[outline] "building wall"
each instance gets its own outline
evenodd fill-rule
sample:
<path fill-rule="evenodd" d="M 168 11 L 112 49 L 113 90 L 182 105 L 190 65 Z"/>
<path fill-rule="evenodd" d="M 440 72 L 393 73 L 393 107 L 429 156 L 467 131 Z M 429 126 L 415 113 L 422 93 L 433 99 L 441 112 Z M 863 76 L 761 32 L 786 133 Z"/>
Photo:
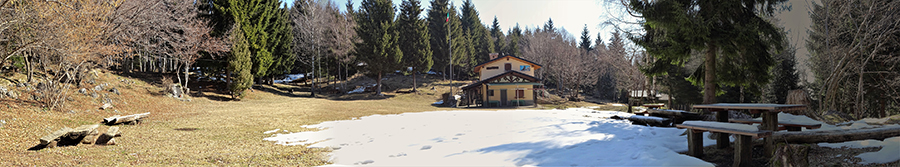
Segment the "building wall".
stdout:
<path fill-rule="evenodd" d="M 480 80 L 484 80 L 489 78 L 506 72 L 504 68 L 504 64 L 511 63 L 513 70 L 527 74 L 534 77 L 534 67 L 524 62 L 508 57 L 485 65 L 481 67 L 480 72 Z M 520 71 L 520 66 L 523 65 L 531 66 L 529 71 Z M 496 69 L 492 69 L 488 70 L 487 67 L 499 67 Z"/>
<path fill-rule="evenodd" d="M 496 85 L 490 86 L 484 85 L 489 89 L 484 93 L 485 99 L 488 103 L 494 102 L 495 104 L 501 100 L 500 89 L 507 89 L 507 100 L 510 101 L 509 105 L 515 105 L 515 101 L 520 100 L 522 106 L 534 104 L 534 95 L 533 90 L 528 90 L 534 87 L 529 84 L 527 85 L 518 85 L 518 88 L 517 85 Z M 518 90 L 524 90 L 524 97 L 517 99 L 515 97 L 517 88 Z M 495 91 L 494 92 L 493 96 L 488 96 L 488 92 L 491 90 Z"/>

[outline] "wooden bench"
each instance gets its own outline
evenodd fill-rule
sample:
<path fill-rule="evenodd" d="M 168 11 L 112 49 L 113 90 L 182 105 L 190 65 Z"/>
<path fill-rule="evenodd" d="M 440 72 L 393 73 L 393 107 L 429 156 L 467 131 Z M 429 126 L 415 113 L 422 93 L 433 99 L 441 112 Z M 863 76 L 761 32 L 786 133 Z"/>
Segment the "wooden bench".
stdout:
<path fill-rule="evenodd" d="M 643 104 L 642 106 L 647 108 L 650 109 L 656 109 L 666 106 L 663 104 Z"/>
<path fill-rule="evenodd" d="M 703 138 L 702 134 L 706 131 L 724 133 L 733 134 L 737 134 L 737 139 L 734 144 L 735 146 L 734 151 L 734 161 L 733 166 L 750 166 L 752 146 L 752 139 L 767 137 L 772 135 L 772 131 L 764 130 L 751 131 L 736 129 L 698 125 L 693 125 L 677 124 L 676 127 L 683 129 L 689 129 L 688 138 L 688 154 L 698 158 L 703 158 Z M 725 124 L 732 124 L 730 123 L 722 123 Z"/>
<path fill-rule="evenodd" d="M 798 131 L 802 131 L 802 127 L 804 127 L 808 129 L 817 129 L 821 127 L 821 124 L 798 123 L 790 122 L 785 122 L 779 121 L 778 124 L 780 126 L 778 130 Z M 752 124 L 759 124 L 763 122 L 760 120 L 748 119 L 729 119 L 729 122 L 737 123 Z"/>

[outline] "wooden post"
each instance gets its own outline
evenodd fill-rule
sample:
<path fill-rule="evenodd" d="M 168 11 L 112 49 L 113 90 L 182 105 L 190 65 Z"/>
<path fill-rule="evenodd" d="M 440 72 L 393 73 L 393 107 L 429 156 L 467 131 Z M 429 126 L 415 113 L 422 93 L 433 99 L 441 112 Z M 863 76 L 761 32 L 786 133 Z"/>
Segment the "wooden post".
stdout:
<path fill-rule="evenodd" d="M 702 131 L 697 131 L 692 129 L 688 129 L 688 143 L 689 147 L 688 154 L 697 158 L 701 158 L 704 156 L 703 153 L 703 142 Z"/>
<path fill-rule="evenodd" d="M 763 130 L 770 130 L 774 132 L 778 131 L 777 119 L 778 120 L 777 116 L 777 112 L 763 111 L 762 114 L 763 119 L 762 126 Z M 763 140 L 765 140 L 764 145 L 765 154 L 768 158 L 769 157 L 773 156 L 774 150 L 774 142 L 773 138 L 769 137 L 767 137 Z"/>
<path fill-rule="evenodd" d="M 490 104 L 490 96 L 488 92 L 492 91 L 490 90 L 488 85 L 486 84 L 485 83 L 484 94 L 485 100 L 483 102 L 485 107 L 491 107 Z"/>
<path fill-rule="evenodd" d="M 734 161 L 733 166 L 736 167 L 750 166 L 752 147 L 752 138 L 751 136 L 743 135 L 738 135 L 737 139 L 735 143 L 734 157 Z"/>
<path fill-rule="evenodd" d="M 718 149 L 726 148 L 728 147 L 730 142 L 729 139 L 729 134 L 725 133 L 718 133 L 718 135 L 716 139 L 717 143 L 716 144 Z M 719 122 L 728 122 L 728 110 L 721 110 L 716 113 L 716 121 Z"/>
<path fill-rule="evenodd" d="M 532 89 L 533 96 L 532 97 L 533 105 L 534 107 L 538 107 L 537 100 L 538 96 L 537 98 L 537 91 L 536 89 Z M 534 86 L 532 87 L 536 87 L 538 86 Z"/>

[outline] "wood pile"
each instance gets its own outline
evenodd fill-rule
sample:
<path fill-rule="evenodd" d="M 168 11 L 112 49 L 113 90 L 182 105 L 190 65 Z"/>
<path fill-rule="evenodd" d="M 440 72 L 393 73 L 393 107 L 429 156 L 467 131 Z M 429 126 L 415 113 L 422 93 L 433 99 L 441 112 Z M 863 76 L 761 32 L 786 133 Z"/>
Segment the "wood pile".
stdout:
<path fill-rule="evenodd" d="M 115 138 L 121 136 L 121 132 L 120 127 L 114 126 L 110 126 L 103 131 L 100 124 L 94 124 L 92 125 L 84 125 L 74 128 L 65 127 L 51 133 L 40 138 L 40 143 L 34 147 L 38 149 L 45 148 L 53 148 L 59 146 L 74 146 L 80 144 L 111 145 L 116 145 L 116 141 Z M 133 124 L 138 122 L 142 119 L 147 117 L 150 113 L 146 113 L 136 114 L 124 116 L 115 116 L 103 119 L 102 123 L 107 125 L 126 124 Z"/>

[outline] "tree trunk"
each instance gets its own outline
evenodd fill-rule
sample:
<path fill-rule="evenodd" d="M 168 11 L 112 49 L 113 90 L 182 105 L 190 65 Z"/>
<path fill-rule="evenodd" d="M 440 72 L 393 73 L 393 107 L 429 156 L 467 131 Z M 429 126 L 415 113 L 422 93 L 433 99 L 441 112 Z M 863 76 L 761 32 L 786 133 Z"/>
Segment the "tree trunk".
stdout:
<path fill-rule="evenodd" d="M 415 68 L 414 67 L 412 72 L 413 76 L 413 87 L 412 92 L 417 92 L 417 85 L 416 78 L 417 80 L 416 74 L 417 72 Z"/>
<path fill-rule="evenodd" d="M 871 139 L 880 140 L 896 136 L 900 136 L 900 127 L 895 126 L 891 127 L 885 127 L 869 129 L 856 129 L 840 130 L 818 131 L 787 132 L 776 132 L 771 136 L 776 142 L 799 143 L 823 143 L 821 142 L 836 143 L 850 141 Z"/>
<path fill-rule="evenodd" d="M 26 64 L 27 76 L 27 82 L 29 83 L 33 81 L 33 75 L 32 66 L 28 58 L 31 55 L 29 51 L 29 54 L 25 54 L 24 59 Z"/>
<path fill-rule="evenodd" d="M 186 62 L 184 64 L 184 81 L 183 88 L 184 94 L 190 94 L 190 88 L 188 86 L 189 78 L 189 74 L 190 64 Z"/>
<path fill-rule="evenodd" d="M 376 91 L 376 95 L 381 96 L 382 96 L 382 72 L 379 72 L 378 75 L 376 82 L 377 86 Z"/>
<path fill-rule="evenodd" d="M 716 67 L 716 58 L 717 48 L 715 45 L 709 44 L 709 46 L 706 55 L 705 68 L 704 89 L 703 104 L 711 104 L 716 103 L 716 73 L 715 75 Z"/>

